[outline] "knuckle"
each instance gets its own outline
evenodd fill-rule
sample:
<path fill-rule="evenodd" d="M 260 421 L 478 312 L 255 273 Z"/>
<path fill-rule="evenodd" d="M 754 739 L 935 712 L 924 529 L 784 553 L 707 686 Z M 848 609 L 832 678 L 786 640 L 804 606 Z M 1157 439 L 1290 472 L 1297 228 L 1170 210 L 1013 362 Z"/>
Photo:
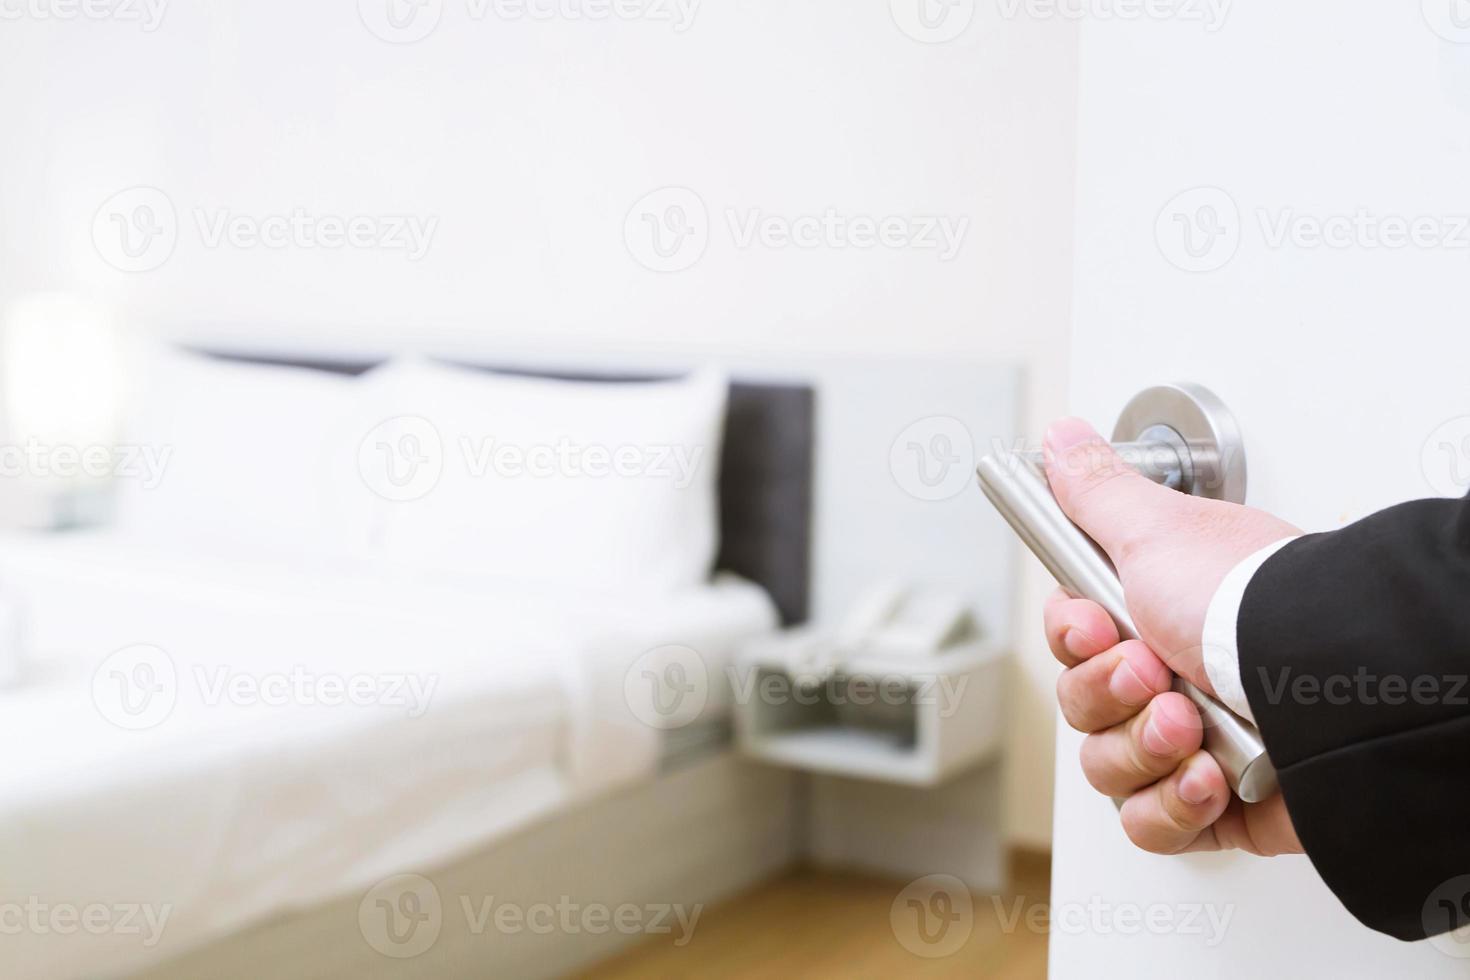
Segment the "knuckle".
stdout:
<path fill-rule="evenodd" d="M 1101 795 L 1112 797 L 1118 794 L 1116 774 L 1111 770 L 1094 762 L 1090 763 L 1085 760 L 1082 765 L 1083 774 L 1090 787 Z"/>
<path fill-rule="evenodd" d="M 1124 756 L 1128 773 L 1136 779 L 1154 781 L 1162 775 L 1160 769 L 1166 767 L 1172 768 L 1171 762 L 1166 758 L 1155 757 L 1144 751 L 1136 733 L 1131 731 L 1125 743 Z"/>
<path fill-rule="evenodd" d="M 1077 484 L 1078 491 L 1084 494 L 1093 492 L 1112 483 L 1116 480 L 1137 475 L 1134 471 L 1113 454 L 1109 453 L 1096 460 L 1080 475 Z"/>
<path fill-rule="evenodd" d="M 1056 690 L 1059 707 L 1064 718 L 1071 727 L 1080 732 L 1090 733 L 1096 729 L 1094 714 L 1074 668 L 1065 671 L 1058 677 Z"/>
<path fill-rule="evenodd" d="M 1113 795 L 1119 781 L 1117 767 L 1107 757 L 1105 739 L 1096 734 L 1090 734 L 1082 743 L 1079 758 L 1083 774 L 1091 787 L 1104 795 Z"/>
<path fill-rule="evenodd" d="M 1135 717 L 1129 727 L 1126 741 L 1130 762 L 1136 766 L 1139 772 L 1159 776 L 1171 771 L 1182 756 L 1178 749 L 1173 747 L 1163 754 L 1157 754 L 1146 747 L 1144 739 L 1152 737 L 1148 734 L 1150 728 L 1158 726 L 1161 696 L 1151 699 L 1146 708 Z"/>
<path fill-rule="evenodd" d="M 1177 691 L 1166 691 L 1152 698 L 1145 713 L 1148 717 L 1158 716 L 1159 724 L 1167 724 L 1171 731 L 1171 740 L 1175 747 L 1167 758 L 1181 761 L 1198 749 L 1203 739 L 1203 722 L 1198 709 L 1186 695 Z M 1143 729 L 1140 724 L 1138 733 L 1141 739 Z"/>
<path fill-rule="evenodd" d="M 1125 655 L 1133 653 L 1139 656 L 1146 656 L 1150 657 L 1154 656 L 1152 649 L 1141 639 L 1134 638 L 1122 639 L 1117 646 L 1121 654 Z"/>
<path fill-rule="evenodd" d="M 1161 787 L 1161 809 L 1165 820 L 1177 831 L 1184 833 L 1198 833 L 1211 823 L 1200 811 L 1199 807 L 1192 806 L 1179 797 L 1177 784 Z"/>
<path fill-rule="evenodd" d="M 1075 662 L 1075 658 L 1065 648 L 1065 631 L 1062 622 L 1048 618 L 1044 626 L 1044 634 L 1050 651 L 1059 661 L 1068 666 Z"/>
<path fill-rule="evenodd" d="M 1197 812 L 1199 808 L 1190 806 L 1178 794 L 1178 780 L 1172 780 L 1168 783 L 1159 785 L 1159 802 L 1160 822 L 1176 832 L 1191 834 L 1197 833 L 1209 823 Z"/>
<path fill-rule="evenodd" d="M 1125 805 L 1120 815 L 1124 831 L 1130 842 L 1140 849 L 1150 853 L 1161 854 L 1171 853 L 1178 848 L 1171 847 L 1167 841 L 1167 833 L 1160 833 L 1163 829 L 1155 819 L 1142 813 L 1140 807 L 1130 807 Z"/>

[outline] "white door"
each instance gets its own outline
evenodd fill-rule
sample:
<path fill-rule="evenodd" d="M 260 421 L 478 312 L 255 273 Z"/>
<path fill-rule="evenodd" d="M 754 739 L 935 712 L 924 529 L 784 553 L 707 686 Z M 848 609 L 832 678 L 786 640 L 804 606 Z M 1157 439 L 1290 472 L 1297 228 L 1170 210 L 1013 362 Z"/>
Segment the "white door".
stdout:
<path fill-rule="evenodd" d="M 1108 432 L 1126 398 L 1143 386 L 1171 380 L 1197 380 L 1221 395 L 1243 424 L 1249 465 L 1249 500 L 1313 531 L 1333 528 L 1400 500 L 1465 491 L 1470 466 L 1470 5 L 1463 0 L 1208 4 L 1148 3 L 1136 19 L 1087 17 L 1081 41 L 1072 408 Z M 1234 854 L 1160 858 L 1130 848 L 1111 804 L 1088 788 L 1078 772 L 1078 737 L 1063 725 L 1058 741 L 1052 966 L 1054 977 L 1438 977 L 1470 974 L 1470 941 L 1405 944 L 1368 931 L 1343 910 L 1303 857 L 1262 860 Z"/>

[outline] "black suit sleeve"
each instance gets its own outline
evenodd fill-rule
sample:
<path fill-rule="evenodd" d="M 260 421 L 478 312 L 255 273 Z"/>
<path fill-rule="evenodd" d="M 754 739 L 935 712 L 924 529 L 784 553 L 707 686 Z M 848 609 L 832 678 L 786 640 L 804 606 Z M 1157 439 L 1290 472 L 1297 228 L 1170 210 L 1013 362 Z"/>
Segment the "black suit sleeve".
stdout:
<path fill-rule="evenodd" d="M 1470 872 L 1470 500 L 1422 500 L 1396 506 L 1336 531 L 1303 536 L 1275 553 L 1249 582 L 1236 620 L 1242 684 L 1279 777 L 1287 807 L 1307 853 L 1325 882 L 1352 913 L 1368 927 L 1410 941 L 1465 924 L 1470 917 L 1470 890 L 1451 881 Z"/>

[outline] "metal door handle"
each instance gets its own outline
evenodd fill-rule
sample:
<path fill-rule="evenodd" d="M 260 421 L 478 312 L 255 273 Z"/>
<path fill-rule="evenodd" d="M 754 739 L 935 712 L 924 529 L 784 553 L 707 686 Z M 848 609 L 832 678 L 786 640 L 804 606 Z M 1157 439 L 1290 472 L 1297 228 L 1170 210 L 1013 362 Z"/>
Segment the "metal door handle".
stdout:
<path fill-rule="evenodd" d="M 1232 416 L 1215 395 L 1200 386 L 1184 383 L 1146 389 L 1127 404 L 1113 434 L 1114 447 L 1127 462 L 1154 481 L 1183 492 L 1241 503 L 1245 494 L 1245 460 L 1240 434 Z M 977 473 L 981 489 L 1014 530 L 1069 594 L 1097 602 L 1111 615 L 1123 639 L 1139 637 L 1128 611 L 1116 571 L 1103 550 L 1066 517 L 1050 490 L 1039 453 L 1004 452 L 981 459 Z M 1220 765 L 1233 791 L 1245 802 L 1259 802 L 1277 791 L 1276 773 L 1256 728 L 1182 678 L 1176 678 L 1174 688 L 1189 697 L 1199 709 L 1204 725 L 1204 746 Z"/>

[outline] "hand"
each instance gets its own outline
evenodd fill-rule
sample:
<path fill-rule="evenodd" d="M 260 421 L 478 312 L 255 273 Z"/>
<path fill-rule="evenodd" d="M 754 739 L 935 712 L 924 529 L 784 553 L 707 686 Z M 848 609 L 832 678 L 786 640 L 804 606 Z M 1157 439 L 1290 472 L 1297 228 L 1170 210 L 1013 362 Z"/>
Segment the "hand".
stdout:
<path fill-rule="evenodd" d="M 1206 608 L 1224 576 L 1241 560 L 1270 543 L 1302 532 L 1287 523 L 1253 508 L 1182 494 L 1152 483 L 1123 462 L 1087 422 L 1065 418 L 1049 427 L 1043 446 L 1049 483 L 1063 510 L 1107 552 L 1122 579 L 1128 610 L 1143 640 L 1120 641 L 1116 627 L 1101 605 L 1057 591 L 1046 603 L 1045 628 L 1050 649 L 1066 667 L 1058 681 L 1058 700 L 1067 723 L 1087 734 L 1081 750 L 1082 769 L 1091 786 L 1112 797 L 1127 797 L 1120 814 L 1126 834 L 1140 848 L 1157 853 L 1238 848 L 1262 855 L 1302 851 L 1280 794 L 1255 805 L 1234 798 L 1216 761 L 1201 749 L 1203 729 L 1199 713 L 1185 696 L 1169 690 L 1176 672 L 1213 696 L 1200 654 Z"/>

